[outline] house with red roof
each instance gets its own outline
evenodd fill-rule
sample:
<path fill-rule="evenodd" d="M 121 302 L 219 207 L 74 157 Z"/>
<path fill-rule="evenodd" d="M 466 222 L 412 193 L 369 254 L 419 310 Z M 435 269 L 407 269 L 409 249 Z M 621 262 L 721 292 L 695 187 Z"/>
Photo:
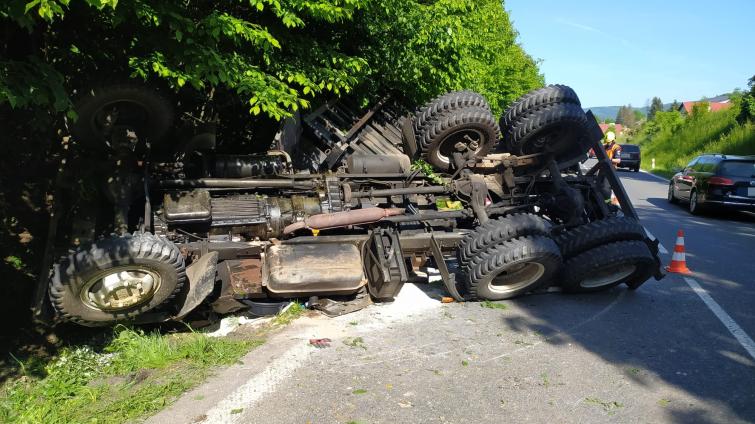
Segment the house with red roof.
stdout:
<path fill-rule="evenodd" d="M 692 114 L 693 107 L 697 104 L 704 103 L 708 103 L 708 111 L 712 112 L 716 112 L 722 110 L 730 108 L 732 105 L 728 98 L 725 100 L 716 102 L 694 101 L 688 101 L 684 102 L 679 106 L 677 110 L 684 116 L 688 116 Z"/>
<path fill-rule="evenodd" d="M 613 130 L 616 136 L 617 136 L 622 134 L 624 129 L 622 124 L 616 124 L 600 123 L 599 126 L 603 133 L 605 135 L 608 130 L 609 132 L 610 127 L 614 127 Z"/>

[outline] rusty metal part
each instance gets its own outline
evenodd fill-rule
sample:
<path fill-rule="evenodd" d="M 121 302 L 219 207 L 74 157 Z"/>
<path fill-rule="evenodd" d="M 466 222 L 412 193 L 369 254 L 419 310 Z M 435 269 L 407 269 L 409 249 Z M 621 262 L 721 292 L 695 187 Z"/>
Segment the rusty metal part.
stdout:
<path fill-rule="evenodd" d="M 180 309 L 171 319 L 181 319 L 198 306 L 212 291 L 214 287 L 218 256 L 218 252 L 210 252 L 191 264 L 186 270 L 188 282 L 182 289 L 176 297 L 174 303 L 180 305 Z"/>
<path fill-rule="evenodd" d="M 163 180 L 158 183 L 159 187 L 164 188 L 174 188 L 178 187 L 185 188 L 241 188 L 245 189 L 260 188 L 282 188 L 305 189 L 313 189 L 317 187 L 317 182 L 310 180 L 302 180 L 286 178 L 254 179 L 214 178 L 204 178 L 200 179 L 185 179 Z"/>
<path fill-rule="evenodd" d="M 352 198 L 365 198 L 391 196 L 397 195 L 420 194 L 431 194 L 446 193 L 449 191 L 446 187 L 440 186 L 431 186 L 427 187 L 412 187 L 389 189 L 375 190 L 371 190 L 359 192 L 352 192 Z"/>
<path fill-rule="evenodd" d="M 394 216 L 404 214 L 404 209 L 398 208 L 378 208 L 366 208 L 327 214 L 320 214 L 310 216 L 301 221 L 291 224 L 284 228 L 283 234 L 290 234 L 297 230 L 306 228 L 319 230 L 342 227 L 350 225 L 357 225 L 377 222 L 386 217 Z"/>
<path fill-rule="evenodd" d="M 263 295 L 262 286 L 262 263 L 261 259 L 244 259 L 236 261 L 228 261 L 228 272 L 229 280 L 234 296 L 238 298 L 257 297 Z"/>

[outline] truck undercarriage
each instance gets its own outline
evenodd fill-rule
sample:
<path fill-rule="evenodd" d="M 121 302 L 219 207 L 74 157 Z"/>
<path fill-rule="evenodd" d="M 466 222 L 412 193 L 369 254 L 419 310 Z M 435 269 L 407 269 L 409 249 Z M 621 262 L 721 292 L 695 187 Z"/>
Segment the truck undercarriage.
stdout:
<path fill-rule="evenodd" d="M 634 290 L 652 276 L 661 279 L 657 242 L 647 236 L 611 164 L 600 146 L 602 135 L 591 113 L 584 114 L 574 91 L 564 86 L 549 86 L 526 95 L 513 104 L 498 123 L 481 95 L 467 91 L 445 94 L 409 114 L 389 98 L 357 113 L 343 102 L 332 101 L 299 120 L 288 120 L 267 153 L 221 149 L 211 125 L 195 125 L 192 136 L 174 144 L 158 143 L 170 137 L 166 100 L 150 90 L 115 87 L 83 99 L 64 167 L 59 174 L 47 251 L 48 260 L 36 291 L 34 310 L 39 319 L 60 319 L 95 327 L 125 320 L 140 323 L 179 320 L 203 304 L 220 313 L 297 298 L 355 297 L 383 301 L 393 299 L 419 266 L 429 261 L 440 270 L 447 292 L 458 301 L 509 298 L 556 284 L 573 293 L 600 290 L 624 283 Z M 591 147 L 598 156 L 598 164 L 585 173 L 579 165 Z M 611 204 L 612 192 L 619 204 Z"/>

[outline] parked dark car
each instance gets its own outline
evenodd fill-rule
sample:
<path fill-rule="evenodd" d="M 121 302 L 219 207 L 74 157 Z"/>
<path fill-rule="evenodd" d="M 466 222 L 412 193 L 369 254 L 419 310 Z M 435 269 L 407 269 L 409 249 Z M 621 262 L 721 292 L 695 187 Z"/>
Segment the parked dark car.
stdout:
<path fill-rule="evenodd" d="M 682 170 L 674 175 L 670 182 L 668 192 L 668 200 L 673 203 L 680 200 L 688 202 L 691 214 L 697 214 L 709 208 L 722 208 L 755 211 L 755 156 L 737 156 L 718 154 L 705 154 L 695 158 Z"/>
<path fill-rule="evenodd" d="M 617 166 L 620 168 L 626 168 L 631 169 L 635 172 L 639 171 L 641 163 L 641 154 L 640 147 L 636 145 L 630 144 L 622 144 L 621 146 L 620 161 Z"/>

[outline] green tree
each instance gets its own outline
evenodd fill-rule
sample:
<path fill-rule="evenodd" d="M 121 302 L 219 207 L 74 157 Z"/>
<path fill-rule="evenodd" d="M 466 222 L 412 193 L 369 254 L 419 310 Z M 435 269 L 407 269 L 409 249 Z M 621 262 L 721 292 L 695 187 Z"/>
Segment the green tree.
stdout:
<path fill-rule="evenodd" d="M 624 126 L 628 128 L 634 128 L 638 121 L 638 119 L 633 108 L 630 103 L 629 105 L 620 107 L 616 118 L 616 123 Z"/>
<path fill-rule="evenodd" d="M 755 75 L 748 80 L 749 92 L 743 95 L 739 103 L 740 109 L 739 113 L 736 118 L 739 123 L 744 123 L 748 121 L 755 121 Z"/>
<path fill-rule="evenodd" d="M 678 110 L 681 105 L 675 98 L 673 102 L 670 106 L 669 105 L 668 111 L 674 111 Z"/>
<path fill-rule="evenodd" d="M 647 118 L 649 121 L 654 119 L 655 115 L 658 111 L 663 111 L 663 104 L 662 100 L 658 97 L 653 97 L 649 108 Z"/>
<path fill-rule="evenodd" d="M 515 32 L 500 1 L 447 0 L 425 1 L 376 0 L 243 0 L 236 2 L 196 2 L 177 0 L 150 2 L 139 0 L 10 0 L 0 5 L 0 19 L 8 30 L 3 41 L 4 58 L 0 63 L 0 100 L 15 108 L 49 107 L 53 113 L 71 110 L 71 102 L 67 94 L 77 89 L 86 89 L 93 79 L 108 78 L 106 74 L 157 81 L 176 91 L 191 90 L 199 96 L 222 96 L 246 105 L 251 114 L 264 114 L 277 120 L 307 106 L 318 95 L 340 95 L 359 87 L 370 93 L 395 89 L 414 101 L 421 101 L 446 90 L 468 88 L 484 92 L 498 111 L 519 94 L 543 84 L 536 62 L 517 45 Z"/>

